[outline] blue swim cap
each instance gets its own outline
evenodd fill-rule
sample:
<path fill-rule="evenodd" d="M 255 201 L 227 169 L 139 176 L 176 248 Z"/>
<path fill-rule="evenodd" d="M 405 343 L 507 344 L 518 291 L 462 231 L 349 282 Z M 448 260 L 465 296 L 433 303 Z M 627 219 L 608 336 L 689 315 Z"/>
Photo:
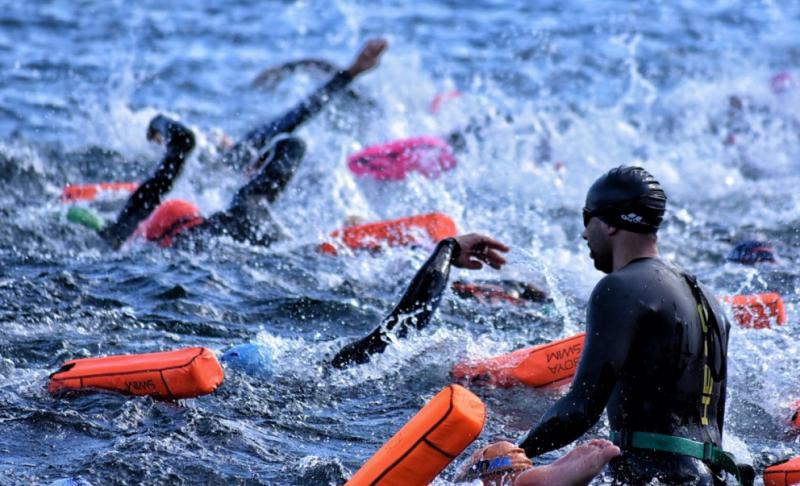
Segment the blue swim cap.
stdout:
<path fill-rule="evenodd" d="M 250 343 L 233 346 L 222 355 L 221 360 L 230 369 L 236 370 L 257 378 L 264 379 L 271 377 L 273 370 L 272 354 L 268 346 L 262 344 Z"/>
<path fill-rule="evenodd" d="M 761 262 L 775 262 L 774 250 L 767 242 L 755 240 L 746 240 L 739 243 L 726 255 L 726 260 L 746 264 L 753 264 Z"/>

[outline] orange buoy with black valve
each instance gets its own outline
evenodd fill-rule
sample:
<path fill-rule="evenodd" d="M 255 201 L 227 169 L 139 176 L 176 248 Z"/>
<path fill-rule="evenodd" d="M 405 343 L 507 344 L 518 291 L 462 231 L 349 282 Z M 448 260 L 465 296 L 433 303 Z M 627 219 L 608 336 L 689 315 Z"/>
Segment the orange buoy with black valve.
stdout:
<path fill-rule="evenodd" d="M 110 192 L 124 192 L 129 193 L 134 191 L 138 188 L 138 184 L 133 182 L 110 182 L 106 183 L 83 184 L 75 185 L 68 185 L 63 188 L 60 200 L 64 203 L 69 203 L 77 201 L 94 201 L 101 193 Z"/>
<path fill-rule="evenodd" d="M 424 485 L 430 482 L 451 462 L 478 437 L 484 425 L 486 413 L 484 405 L 478 397 L 463 387 L 453 384 L 441 391 L 410 420 L 369 459 L 352 477 L 345 486 L 361 486 L 372 485 L 389 486 Z"/>
<path fill-rule="evenodd" d="M 796 485 L 800 484 L 800 455 L 787 461 L 769 466 L 764 470 L 763 479 L 765 486 L 783 486 Z"/>
<path fill-rule="evenodd" d="M 195 347 L 173 351 L 79 359 L 66 362 L 60 369 L 51 375 L 48 390 L 52 393 L 64 390 L 103 389 L 130 395 L 147 395 L 164 399 L 174 399 L 191 398 L 211 393 L 222 383 L 224 376 L 223 371 L 213 352 L 204 347 Z"/>
<path fill-rule="evenodd" d="M 732 307 L 734 318 L 742 327 L 754 328 L 759 329 L 770 328 L 773 321 L 778 325 L 784 325 L 787 321 L 787 317 L 783 300 L 779 293 L 762 293 L 761 294 L 728 296 L 722 297 L 722 301 L 728 304 Z"/>
<path fill-rule="evenodd" d="M 585 339 L 585 333 L 580 333 L 572 337 L 544 344 L 522 349 L 503 355 L 473 362 L 459 363 L 450 372 L 456 379 L 505 387 L 509 387 L 522 384 L 533 387 L 539 387 L 561 382 L 572 377 L 576 371 Z"/>
<path fill-rule="evenodd" d="M 331 237 L 335 239 L 335 243 L 325 242 L 320 247 L 321 252 L 333 255 L 338 254 L 337 244 L 355 250 L 377 250 L 381 245 L 396 246 L 406 246 L 416 244 L 428 240 L 435 242 L 457 235 L 457 229 L 454 221 L 448 216 L 440 213 L 425 214 L 349 227 L 332 232 Z"/>

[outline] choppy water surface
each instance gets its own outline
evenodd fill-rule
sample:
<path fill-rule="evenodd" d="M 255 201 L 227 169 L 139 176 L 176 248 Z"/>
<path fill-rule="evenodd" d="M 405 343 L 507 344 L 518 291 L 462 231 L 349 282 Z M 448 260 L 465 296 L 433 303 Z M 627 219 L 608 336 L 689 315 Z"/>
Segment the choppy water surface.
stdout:
<path fill-rule="evenodd" d="M 798 340 L 798 155 L 800 86 L 776 95 L 768 83 L 773 73 L 796 68 L 800 57 L 800 7 L 768 2 L 518 2 L 271 2 L 139 2 L 135 8 L 121 2 L 5 2 L 0 11 L 0 178 L 0 378 L 0 470 L 3 484 L 42 483 L 77 475 L 94 483 L 340 484 L 431 396 L 449 382 L 448 370 L 458 361 L 569 335 L 580 330 L 586 296 L 598 278 L 580 236 L 582 199 L 591 181 L 614 164 L 642 164 L 661 180 L 671 198 L 669 220 L 661 239 L 665 256 L 697 274 L 721 294 L 776 290 L 787 300 L 789 323 L 774 330 L 734 330 L 731 339 L 727 439 L 737 452 L 749 451 L 757 464 L 800 451 L 787 419 L 791 404 L 800 397 Z M 64 183 L 140 179 L 153 168 L 161 152 L 144 141 L 147 121 L 159 111 L 178 116 L 206 135 L 222 129 L 234 136 L 280 112 L 322 81 L 320 76 L 300 73 L 270 91 L 253 90 L 249 83 L 263 67 L 299 57 L 322 57 L 344 65 L 367 37 L 385 35 L 392 45 L 380 68 L 355 83 L 364 103 L 339 102 L 299 132 L 310 146 L 303 168 L 273 210 L 295 238 L 265 251 L 221 240 L 197 255 L 140 245 L 112 254 L 94 236 L 66 222 L 58 196 Z M 392 347 L 369 365 L 334 372 L 323 365 L 342 343 L 369 330 L 393 305 L 428 249 L 409 249 L 340 258 L 322 257 L 312 247 L 349 214 L 376 220 L 433 210 L 450 213 L 463 231 L 487 232 L 514 246 L 510 265 L 499 275 L 546 283 L 559 300 L 556 308 L 488 308 L 447 295 L 435 326 Z M 102 393 L 53 398 L 44 390 L 48 374 L 69 358 L 203 346 L 219 351 L 245 341 L 261 341 L 273 349 L 276 374 L 266 382 L 228 371 L 224 385 L 210 396 L 174 404 Z M 402 183 L 382 185 L 354 179 L 343 158 L 360 146 L 396 137 L 450 132 L 472 118 L 488 120 L 480 135 L 470 132 L 456 170 L 435 181 L 415 176 Z M 475 389 L 491 411 L 481 442 L 520 435 L 557 398 L 559 391 Z M 242 177 L 215 162 L 212 142 L 201 143 L 173 194 L 195 199 L 207 213 L 224 207 Z M 753 233 L 773 240 L 781 258 L 778 264 L 753 269 L 723 262 L 733 240 Z M 435 115 L 428 110 L 434 94 L 455 88 L 466 93 Z M 106 201 L 99 209 L 110 218 L 120 202 Z"/>

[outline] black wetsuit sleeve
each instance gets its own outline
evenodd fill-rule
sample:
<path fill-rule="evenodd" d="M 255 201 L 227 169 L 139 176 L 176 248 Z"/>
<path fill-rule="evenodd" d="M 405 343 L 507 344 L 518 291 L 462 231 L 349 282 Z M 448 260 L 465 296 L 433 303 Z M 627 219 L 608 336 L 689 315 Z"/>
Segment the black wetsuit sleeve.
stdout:
<path fill-rule="evenodd" d="M 564 446 L 577 439 L 598 421 L 625 364 L 635 335 L 638 318 L 635 303 L 627 301 L 634 292 L 610 274 L 596 286 L 591 296 L 587 313 L 587 324 L 586 337 L 578 368 L 569 391 L 553 405 L 519 443 L 530 458 Z"/>
<path fill-rule="evenodd" d="M 146 219 L 161 202 L 162 197 L 171 190 L 175 179 L 180 175 L 186 159 L 196 144 L 194 135 L 190 130 L 179 123 L 158 114 L 150 123 L 149 131 L 154 131 L 160 135 L 166 144 L 166 151 L 157 170 L 152 176 L 139 186 L 135 192 L 131 195 L 114 223 L 108 226 L 99 232 L 100 236 L 114 249 L 118 249 L 131 235 L 135 230 L 140 222 Z"/>
<path fill-rule="evenodd" d="M 259 152 L 266 148 L 267 144 L 277 135 L 281 133 L 289 133 L 293 131 L 300 125 L 321 111 L 330 100 L 352 82 L 353 78 L 345 72 L 341 71 L 334 75 L 326 84 L 319 88 L 307 98 L 278 118 L 247 133 L 244 138 L 228 151 L 225 155 L 225 162 L 230 165 L 239 165 L 247 162 L 257 157 Z"/>
<path fill-rule="evenodd" d="M 410 327 L 421 329 L 425 327 L 438 307 L 447 284 L 452 261 L 458 258 L 460 247 L 455 239 L 449 238 L 440 242 L 433 253 L 416 274 L 400 301 L 391 313 L 383 320 L 381 324 L 368 335 L 360 340 L 347 345 L 339 351 L 332 361 L 333 366 L 339 368 L 367 362 L 372 354 L 383 352 L 389 342 L 387 335 L 391 333 L 398 337 L 405 337 Z"/>

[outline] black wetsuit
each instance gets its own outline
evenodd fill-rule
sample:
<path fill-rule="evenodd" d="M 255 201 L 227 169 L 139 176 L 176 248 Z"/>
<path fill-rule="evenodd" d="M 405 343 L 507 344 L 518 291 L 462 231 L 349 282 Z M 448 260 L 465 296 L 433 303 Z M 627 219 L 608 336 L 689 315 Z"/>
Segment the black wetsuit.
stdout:
<path fill-rule="evenodd" d="M 603 409 L 607 409 L 610 429 L 617 433 L 648 432 L 676 436 L 721 446 L 725 406 L 726 379 L 714 380 L 707 409 L 702 403 L 705 365 L 708 361 L 704 354 L 704 339 L 696 300 L 689 285 L 680 271 L 658 259 L 638 259 L 602 279 L 592 293 L 587 314 L 587 335 L 579 365 L 569 392 L 550 408 L 520 444 L 530 457 L 567 445 L 577 439 L 599 420 Z M 716 477 L 702 461 L 687 456 L 623 447 L 622 455 L 612 461 L 609 469 L 617 484 L 647 484 L 656 476 L 665 485 L 715 485 Z M 724 369 L 730 325 L 709 292 L 703 290 L 719 325 L 719 335 L 713 351 Z M 708 425 L 701 424 L 704 415 Z"/>
<path fill-rule="evenodd" d="M 281 236 L 278 225 L 270 218 L 268 209 L 261 206 L 261 200 L 272 204 L 292 178 L 305 153 L 305 144 L 297 137 L 287 137 L 269 145 L 278 135 L 291 132 L 320 111 L 336 94 L 341 92 L 353 79 L 345 72 L 340 72 L 305 100 L 278 118 L 249 132 L 243 139 L 222 155 L 226 163 L 239 168 L 258 160 L 264 160 L 259 173 L 238 191 L 228 209 L 214 214 L 201 224 L 188 229 L 179 235 L 182 240 L 196 236 L 227 234 L 240 241 L 264 245 L 270 244 Z M 162 201 L 162 197 L 171 190 L 175 180 L 181 173 L 186 159 L 195 146 L 195 138 L 191 131 L 179 123 L 160 115 L 150 123 L 150 129 L 158 133 L 166 143 L 166 152 L 155 174 L 143 183 L 131 196 L 115 222 L 99 232 L 100 236 L 116 250 L 133 234 L 139 223 L 147 219 Z"/>
<path fill-rule="evenodd" d="M 371 355 L 383 352 L 390 342 L 387 336 L 390 332 L 397 337 L 404 337 L 410 328 L 421 329 L 427 325 L 440 303 L 442 294 L 447 285 L 451 264 L 458 256 L 461 248 L 455 239 L 449 238 L 440 242 L 433 253 L 416 274 L 400 301 L 390 314 L 367 336 L 343 347 L 332 360 L 333 366 L 339 368 L 365 363 L 370 359 Z"/>

